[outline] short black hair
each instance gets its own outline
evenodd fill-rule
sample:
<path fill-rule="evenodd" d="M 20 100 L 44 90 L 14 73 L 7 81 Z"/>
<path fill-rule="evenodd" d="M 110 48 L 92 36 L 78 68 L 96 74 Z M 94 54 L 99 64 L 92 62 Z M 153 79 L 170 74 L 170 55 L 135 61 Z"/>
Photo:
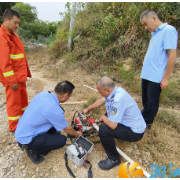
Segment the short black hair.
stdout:
<path fill-rule="evenodd" d="M 71 82 L 67 81 L 63 81 L 59 83 L 58 83 L 55 88 L 54 90 L 57 94 L 62 95 L 68 93 L 66 94 L 70 95 L 75 87 Z"/>
<path fill-rule="evenodd" d="M 148 10 L 147 10 L 143 12 L 140 17 L 140 20 L 141 22 L 144 17 L 147 18 L 152 18 L 154 15 L 158 20 L 159 18 L 156 12 Z"/>
<path fill-rule="evenodd" d="M 17 11 L 13 9 L 6 9 L 3 15 L 3 23 L 6 17 L 8 20 L 11 20 L 13 17 L 14 16 L 18 17 L 20 20 L 21 16 L 20 13 Z"/>

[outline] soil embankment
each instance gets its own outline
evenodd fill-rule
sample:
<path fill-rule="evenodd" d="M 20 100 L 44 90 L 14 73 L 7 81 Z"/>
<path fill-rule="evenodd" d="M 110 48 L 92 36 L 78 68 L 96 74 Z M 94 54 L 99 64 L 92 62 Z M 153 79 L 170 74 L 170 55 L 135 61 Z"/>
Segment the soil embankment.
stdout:
<path fill-rule="evenodd" d="M 71 176 L 68 172 L 65 165 L 64 154 L 66 150 L 66 146 L 61 149 L 52 151 L 46 156 L 44 162 L 38 165 L 33 164 L 26 154 L 18 146 L 13 133 L 9 132 L 6 111 L 6 104 L 4 88 L 1 84 L 0 87 L 0 120 L 1 124 L 0 129 L 1 134 L 0 149 L 0 177 L 3 178 L 41 178 L 50 177 L 57 178 L 71 178 Z M 179 160 L 180 155 L 179 148 L 179 143 L 180 135 L 177 130 L 163 124 L 154 124 L 151 130 L 147 130 L 142 140 L 136 143 L 132 143 L 120 141 L 116 141 L 116 145 L 133 160 L 142 165 L 143 168 L 151 174 L 150 165 L 160 163 L 160 167 L 165 164 L 167 168 L 170 163 L 176 167 L 180 167 Z M 52 91 L 58 82 L 65 80 L 71 81 L 76 87 L 71 98 L 67 101 L 71 102 L 80 101 L 85 101 L 96 96 L 97 100 L 102 97 L 96 92 L 83 86 L 83 84 L 87 85 L 93 88 L 96 88 L 95 83 L 101 77 L 95 74 L 90 75 L 81 68 L 66 68 L 55 78 L 48 78 L 49 68 L 53 68 L 50 66 L 42 66 L 42 68 L 37 68 L 31 61 L 41 62 L 41 57 L 37 52 L 32 56 L 27 56 L 32 74 L 33 78 L 27 80 L 27 89 L 30 102 L 36 94 L 42 91 Z M 116 167 L 108 171 L 102 171 L 98 166 L 99 161 L 106 158 L 106 155 L 100 143 L 96 143 L 91 153 L 89 154 L 88 159 L 92 164 L 93 177 L 98 178 L 118 178 L 118 171 L 119 167 Z M 65 112 L 65 116 L 69 125 L 76 110 L 83 111 L 83 104 L 76 105 L 63 105 Z M 69 165 L 77 178 L 87 178 L 88 170 L 83 167 L 77 167 L 73 162 L 69 160 Z M 137 96 L 133 93 L 131 94 L 138 104 L 140 108 L 142 108 L 141 101 L 141 97 Z M 60 67 L 63 66 L 63 61 L 59 60 L 57 65 Z M 106 107 L 102 108 L 100 114 L 103 115 Z M 122 157 L 121 159 L 122 163 L 126 162 Z M 66 142 L 70 145 L 70 139 Z M 91 140 L 99 139 L 97 137 Z M 161 151 L 158 150 L 160 146 Z M 64 135 L 65 132 L 61 131 Z M 176 110 L 179 114 L 179 110 Z M 91 118 L 97 118 L 96 116 Z"/>

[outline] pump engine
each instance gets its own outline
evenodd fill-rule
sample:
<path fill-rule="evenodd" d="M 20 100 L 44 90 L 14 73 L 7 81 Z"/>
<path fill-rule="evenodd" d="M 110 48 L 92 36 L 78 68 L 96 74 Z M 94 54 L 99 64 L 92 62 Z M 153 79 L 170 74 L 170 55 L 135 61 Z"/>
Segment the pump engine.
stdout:
<path fill-rule="evenodd" d="M 74 115 L 74 117 L 73 117 L 71 126 L 77 131 L 79 131 L 83 132 L 84 136 L 88 136 L 91 135 L 94 131 L 98 132 L 97 129 L 98 129 L 97 126 L 98 122 L 99 124 L 99 120 L 92 119 L 91 120 L 90 115 L 83 114 L 83 113 L 78 110 L 77 110 Z M 78 112 L 78 115 L 75 114 Z"/>

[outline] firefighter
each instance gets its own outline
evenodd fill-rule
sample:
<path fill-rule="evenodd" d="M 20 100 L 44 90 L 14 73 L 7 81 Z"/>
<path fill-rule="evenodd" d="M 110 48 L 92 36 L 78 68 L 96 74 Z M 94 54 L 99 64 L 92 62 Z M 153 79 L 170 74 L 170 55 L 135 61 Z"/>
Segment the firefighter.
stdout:
<path fill-rule="evenodd" d="M 116 148 L 114 138 L 115 138 L 131 142 L 135 142 L 140 140 L 143 136 L 146 126 L 145 120 L 143 118 L 140 110 L 137 104 L 133 98 L 123 89 L 121 87 L 115 86 L 114 81 L 110 78 L 105 76 L 98 80 L 97 85 L 97 89 L 101 96 L 105 97 L 98 100 L 87 108 L 83 110 L 85 114 L 92 110 L 101 106 L 106 103 L 106 107 L 107 113 L 99 119 L 102 123 L 99 128 L 99 133 L 100 139 L 104 149 L 108 156 L 108 158 L 99 162 L 99 167 L 104 170 L 108 170 L 113 168 L 115 166 L 119 165 L 121 162 L 119 154 Z"/>
<path fill-rule="evenodd" d="M 54 90 L 54 93 L 44 91 L 38 94 L 34 97 L 32 101 L 27 108 L 23 115 L 19 121 L 17 128 L 15 132 L 15 136 L 18 142 L 21 147 L 24 145 L 26 148 L 26 152 L 29 157 L 33 163 L 38 164 L 42 162 L 47 154 L 52 150 L 58 149 L 63 147 L 66 143 L 67 138 L 59 132 L 63 129 L 69 134 L 78 137 L 83 134 L 79 131 L 75 131 L 71 126 L 69 126 L 64 116 L 63 110 L 59 103 L 62 103 L 66 101 L 71 97 L 73 89 L 75 88 L 73 84 L 68 81 L 65 81 L 58 83 Z"/>
<path fill-rule="evenodd" d="M 15 32 L 19 26 L 20 22 L 20 14 L 16 10 L 10 9 L 6 9 L 3 15 L 3 23 L 0 28 L 0 81 L 3 85 L 5 87 L 6 97 L 7 106 L 6 106 L 8 118 L 9 128 L 10 132 L 14 132 L 18 123 L 18 121 L 22 115 L 28 105 L 28 98 L 26 89 L 26 85 L 27 77 L 31 77 L 31 75 L 25 53 L 23 43 Z"/>

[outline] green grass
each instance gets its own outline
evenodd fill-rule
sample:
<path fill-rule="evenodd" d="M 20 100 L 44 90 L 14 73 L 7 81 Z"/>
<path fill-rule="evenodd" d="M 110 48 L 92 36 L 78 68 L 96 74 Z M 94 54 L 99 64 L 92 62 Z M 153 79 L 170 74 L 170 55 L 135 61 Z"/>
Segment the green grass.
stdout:
<path fill-rule="evenodd" d="M 93 110 L 92 110 L 89 112 L 90 116 L 94 118 L 95 119 L 101 117 L 99 116 L 103 114 L 101 112 L 105 113 L 105 111 L 101 109 L 104 107 L 101 107 Z M 84 104 L 83 107 L 86 108 L 93 104 L 95 101 L 96 103 L 97 98 L 95 97 L 91 97 L 93 98 L 88 99 L 87 103 Z"/>
<path fill-rule="evenodd" d="M 122 67 L 118 70 L 120 71 L 120 75 L 122 80 L 127 82 L 128 85 L 133 81 L 134 77 L 135 74 L 134 74 L 133 70 L 127 71 Z"/>
<path fill-rule="evenodd" d="M 164 110 L 160 110 L 157 114 L 155 118 L 155 122 L 162 123 L 160 122 L 165 122 L 166 124 L 171 126 L 172 127 L 176 129 L 180 132 L 180 123 L 178 117 L 177 119 L 177 114 L 175 113 L 169 113 L 168 111 Z"/>
<path fill-rule="evenodd" d="M 87 103 L 84 104 L 83 107 L 86 108 L 91 105 L 95 102 L 96 102 L 97 98 L 95 97 L 91 97 L 93 98 L 88 99 Z"/>
<path fill-rule="evenodd" d="M 168 87 L 164 90 L 161 93 L 160 99 L 160 103 L 164 103 L 166 105 L 171 106 L 179 103 L 180 99 L 180 90 L 179 92 L 180 86 L 177 80 L 170 80 L 169 83 Z"/>

